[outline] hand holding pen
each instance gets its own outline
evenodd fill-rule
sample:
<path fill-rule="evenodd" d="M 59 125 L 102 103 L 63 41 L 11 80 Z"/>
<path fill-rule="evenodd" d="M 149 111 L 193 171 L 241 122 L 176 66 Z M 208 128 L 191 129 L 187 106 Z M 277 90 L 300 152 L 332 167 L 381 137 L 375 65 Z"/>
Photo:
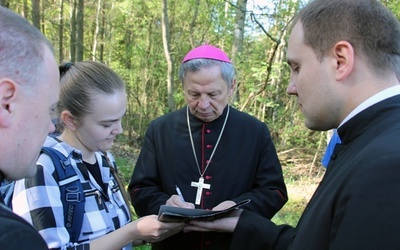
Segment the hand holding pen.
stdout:
<path fill-rule="evenodd" d="M 185 200 L 178 186 L 176 185 L 175 185 L 178 196 L 180 197 L 182 202 L 185 202 Z"/>
<path fill-rule="evenodd" d="M 188 208 L 192 209 L 195 208 L 194 204 L 189 202 L 186 202 L 180 189 L 177 185 L 175 187 L 177 195 L 173 195 L 167 200 L 166 205 L 175 206 L 184 208 Z"/>
<path fill-rule="evenodd" d="M 177 185 L 175 185 L 175 189 L 177 194 L 179 198 L 180 199 L 176 199 L 176 194 L 175 196 L 174 194 L 175 198 L 171 197 L 167 202 L 166 204 L 169 205 L 181 207 L 186 208 L 194 208 L 194 204 L 189 202 L 186 202 L 180 189 Z"/>

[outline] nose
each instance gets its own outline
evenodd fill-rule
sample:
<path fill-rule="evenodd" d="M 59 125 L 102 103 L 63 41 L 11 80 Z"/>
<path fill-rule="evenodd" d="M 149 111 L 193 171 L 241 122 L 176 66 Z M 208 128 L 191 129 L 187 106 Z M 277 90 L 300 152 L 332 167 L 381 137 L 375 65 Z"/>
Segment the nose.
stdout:
<path fill-rule="evenodd" d="M 198 107 L 202 109 L 206 109 L 210 104 L 209 97 L 205 95 L 204 96 L 200 96 L 202 97 L 200 98 L 198 103 Z"/>
<path fill-rule="evenodd" d="M 287 94 L 292 95 L 297 95 L 297 91 L 296 86 L 293 81 L 294 80 L 290 80 L 290 81 L 287 87 L 286 92 Z"/>
<path fill-rule="evenodd" d="M 116 124 L 114 130 L 113 128 L 112 133 L 117 135 L 122 133 L 123 131 L 122 122 L 120 119 Z"/>

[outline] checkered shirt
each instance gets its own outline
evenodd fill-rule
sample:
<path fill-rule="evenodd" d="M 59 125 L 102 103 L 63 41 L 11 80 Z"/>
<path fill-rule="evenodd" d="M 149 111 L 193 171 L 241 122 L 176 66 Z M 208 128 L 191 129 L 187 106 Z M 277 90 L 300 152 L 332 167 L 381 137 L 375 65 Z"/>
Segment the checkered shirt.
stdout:
<path fill-rule="evenodd" d="M 62 143 L 51 137 L 46 138 L 45 146 L 50 146 L 67 156 L 70 160 L 82 184 L 86 199 L 84 211 L 83 223 L 78 242 L 70 242 L 70 237 L 64 224 L 64 213 L 63 206 L 60 196 L 60 189 L 54 176 L 56 176 L 54 166 L 49 156 L 44 154 L 40 155 L 37 163 L 38 169 L 37 173 L 35 177 L 17 181 L 14 189 L 13 208 L 14 212 L 22 217 L 34 226 L 39 232 L 45 240 L 50 249 L 89 249 L 89 242 L 93 240 L 117 229 L 131 221 L 130 211 L 124 200 L 117 182 L 113 177 L 107 164 L 105 156 L 101 152 L 96 152 L 96 156 L 98 164 L 102 176 L 103 186 L 98 184 L 82 162 L 82 155 L 80 151 L 63 142 Z M 112 154 L 108 152 L 107 155 L 112 164 L 116 167 Z M 133 249 L 130 245 L 122 249 Z M 102 186 L 107 189 L 103 191 Z"/>

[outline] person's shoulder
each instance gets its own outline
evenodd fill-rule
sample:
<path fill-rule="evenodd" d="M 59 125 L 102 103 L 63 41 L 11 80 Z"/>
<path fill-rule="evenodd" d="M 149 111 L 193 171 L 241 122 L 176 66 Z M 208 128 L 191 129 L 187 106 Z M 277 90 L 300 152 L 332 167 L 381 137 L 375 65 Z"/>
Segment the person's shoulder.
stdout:
<path fill-rule="evenodd" d="M 170 123 L 173 121 L 177 121 L 177 119 L 182 117 L 185 116 L 186 116 L 186 105 L 185 107 L 178 110 L 167 113 L 158 117 L 153 120 L 152 120 L 150 124 L 156 125 L 160 125 L 166 122 L 169 123 Z"/>
<path fill-rule="evenodd" d="M 0 219 L 2 223 L 2 225 L 0 228 L 0 232 L 6 230 L 4 229 L 22 226 L 27 226 L 26 222 L 20 217 L 14 213 L 9 209 L 3 206 L 3 204 L 1 204 L 0 207 Z"/>
<path fill-rule="evenodd" d="M 52 148 L 50 149 L 56 150 L 60 153 L 63 154 L 66 158 L 71 157 L 74 152 L 78 155 L 82 154 L 81 153 L 81 151 L 71 146 L 65 142 L 61 140 L 56 136 L 50 135 L 48 135 L 44 144 L 43 147 Z M 42 151 L 42 155 L 44 154 Z"/>
<path fill-rule="evenodd" d="M 48 249 L 43 239 L 35 229 L 23 219 L 9 210 L 0 205 L 0 219 L 2 224 L 0 228 L 0 243 L 1 249 L 39 249 Z"/>
<path fill-rule="evenodd" d="M 51 136 L 48 136 L 36 163 L 41 166 L 49 173 L 53 173 L 55 170 L 56 161 L 58 163 L 61 159 L 63 162 L 67 162 L 74 165 L 78 159 L 82 159 L 82 154 L 80 150 L 74 148 L 63 141 L 60 140 Z"/>

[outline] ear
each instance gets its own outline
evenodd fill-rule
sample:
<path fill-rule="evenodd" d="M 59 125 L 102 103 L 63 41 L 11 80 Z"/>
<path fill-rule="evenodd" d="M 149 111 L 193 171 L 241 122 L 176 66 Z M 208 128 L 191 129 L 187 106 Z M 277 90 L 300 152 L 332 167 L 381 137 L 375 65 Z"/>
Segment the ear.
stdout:
<path fill-rule="evenodd" d="M 77 128 L 77 122 L 73 115 L 68 111 L 66 110 L 64 111 L 62 111 L 60 115 L 60 120 L 61 118 L 63 122 L 65 127 L 73 131 L 75 131 Z"/>
<path fill-rule="evenodd" d="M 353 69 L 354 65 L 354 56 L 355 58 L 354 49 L 353 47 L 349 42 L 345 41 L 340 41 L 335 44 L 333 48 L 333 52 L 336 63 L 336 79 L 337 81 L 341 81 L 345 79 L 349 76 Z"/>
<path fill-rule="evenodd" d="M 0 127 L 9 127 L 12 123 L 12 119 L 14 115 L 14 110 L 17 98 L 19 92 L 19 88 L 17 84 L 12 80 L 8 79 L 4 78 L 6 79 L 0 79 Z"/>

